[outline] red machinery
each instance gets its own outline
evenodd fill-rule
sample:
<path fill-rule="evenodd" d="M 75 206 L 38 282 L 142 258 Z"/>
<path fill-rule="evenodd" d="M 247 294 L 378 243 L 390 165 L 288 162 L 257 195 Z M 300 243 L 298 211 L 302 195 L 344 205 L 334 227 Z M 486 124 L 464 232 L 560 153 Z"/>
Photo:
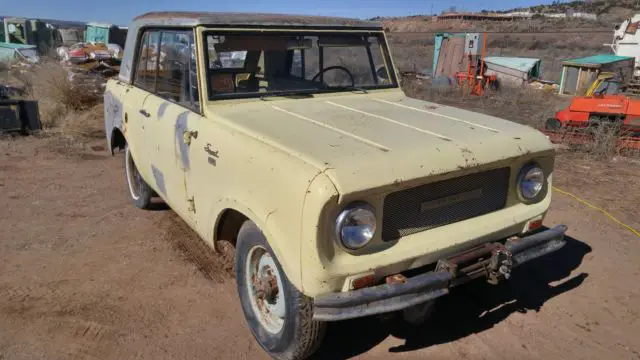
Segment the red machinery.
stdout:
<path fill-rule="evenodd" d="M 468 58 L 466 72 L 457 72 L 455 75 L 458 85 L 468 85 L 470 89 L 471 94 L 476 95 L 483 95 L 484 91 L 486 87 L 496 83 L 497 79 L 497 75 L 485 75 L 485 65 L 484 61 L 486 52 L 487 34 L 482 32 L 482 45 L 480 45 L 480 33 L 470 33 L 466 35 L 465 48 L 465 54 Z"/>
<path fill-rule="evenodd" d="M 618 131 L 618 148 L 627 148 L 640 149 L 640 99 L 633 98 L 622 94 L 614 95 L 599 95 L 573 98 L 570 106 L 556 113 L 555 117 L 547 120 L 544 132 L 555 142 L 567 142 L 573 144 L 584 144 L 594 140 L 596 130 L 604 127 Z"/>
<path fill-rule="evenodd" d="M 640 99 L 636 99 L 630 98 L 624 95 L 599 95 L 590 97 L 575 97 L 571 102 L 570 106 L 556 113 L 555 118 L 547 120 L 546 130 L 557 130 L 563 127 L 588 127 L 597 126 L 605 124 L 619 124 L 624 132 L 636 132 L 640 133 Z"/>

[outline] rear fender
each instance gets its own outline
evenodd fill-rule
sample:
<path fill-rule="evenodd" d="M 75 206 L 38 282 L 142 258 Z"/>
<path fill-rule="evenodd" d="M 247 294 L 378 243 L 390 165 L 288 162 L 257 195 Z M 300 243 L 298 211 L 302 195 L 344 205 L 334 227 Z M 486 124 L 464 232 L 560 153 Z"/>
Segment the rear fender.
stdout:
<path fill-rule="evenodd" d="M 114 134 L 119 133 L 113 129 L 118 129 L 120 134 L 125 134 L 122 128 L 124 113 L 123 109 L 124 107 L 123 101 L 124 87 L 120 81 L 109 80 L 104 95 L 104 122 L 107 145 L 109 150 L 113 155 L 114 141 Z"/>

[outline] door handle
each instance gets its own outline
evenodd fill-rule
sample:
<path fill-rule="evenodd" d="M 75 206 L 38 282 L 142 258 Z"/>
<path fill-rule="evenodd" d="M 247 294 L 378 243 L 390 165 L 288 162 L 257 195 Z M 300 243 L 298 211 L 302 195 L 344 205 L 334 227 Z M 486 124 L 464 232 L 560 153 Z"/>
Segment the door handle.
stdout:
<path fill-rule="evenodd" d="M 150 114 L 146 111 L 144 109 L 140 109 L 142 110 L 139 110 L 140 114 L 141 114 L 146 117 L 148 117 L 146 118 L 150 117 Z"/>
<path fill-rule="evenodd" d="M 218 150 L 213 150 L 210 143 L 206 143 L 208 144 L 204 147 L 205 152 L 210 156 L 214 157 L 218 157 Z"/>
<path fill-rule="evenodd" d="M 187 145 L 190 145 L 192 139 L 197 139 L 198 133 L 198 131 L 196 130 L 188 131 L 188 130 L 183 132 L 184 143 Z"/>

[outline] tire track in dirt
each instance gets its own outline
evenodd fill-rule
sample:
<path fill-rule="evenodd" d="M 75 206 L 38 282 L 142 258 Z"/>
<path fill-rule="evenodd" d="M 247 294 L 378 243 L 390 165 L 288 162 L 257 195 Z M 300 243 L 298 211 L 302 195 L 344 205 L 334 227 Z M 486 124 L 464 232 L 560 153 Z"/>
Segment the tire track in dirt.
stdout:
<path fill-rule="evenodd" d="M 175 250 L 179 252 L 182 259 L 194 265 L 208 279 L 221 283 L 234 279 L 235 250 L 232 245 L 227 242 L 221 242 L 218 252 L 204 242 L 197 233 L 196 233 L 174 212 L 169 210 L 157 224 L 164 230 L 164 238 Z"/>

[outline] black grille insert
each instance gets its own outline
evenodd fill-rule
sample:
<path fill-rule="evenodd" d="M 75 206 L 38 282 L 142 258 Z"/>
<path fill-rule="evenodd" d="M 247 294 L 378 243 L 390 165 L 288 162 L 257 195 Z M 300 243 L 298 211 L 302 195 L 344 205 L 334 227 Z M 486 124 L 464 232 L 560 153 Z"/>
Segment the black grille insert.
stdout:
<path fill-rule="evenodd" d="M 383 241 L 391 241 L 412 234 L 461 221 L 502 209 L 506 204 L 510 171 L 508 167 L 488 171 L 424 185 L 400 191 L 387 195 L 384 202 L 382 232 Z"/>

